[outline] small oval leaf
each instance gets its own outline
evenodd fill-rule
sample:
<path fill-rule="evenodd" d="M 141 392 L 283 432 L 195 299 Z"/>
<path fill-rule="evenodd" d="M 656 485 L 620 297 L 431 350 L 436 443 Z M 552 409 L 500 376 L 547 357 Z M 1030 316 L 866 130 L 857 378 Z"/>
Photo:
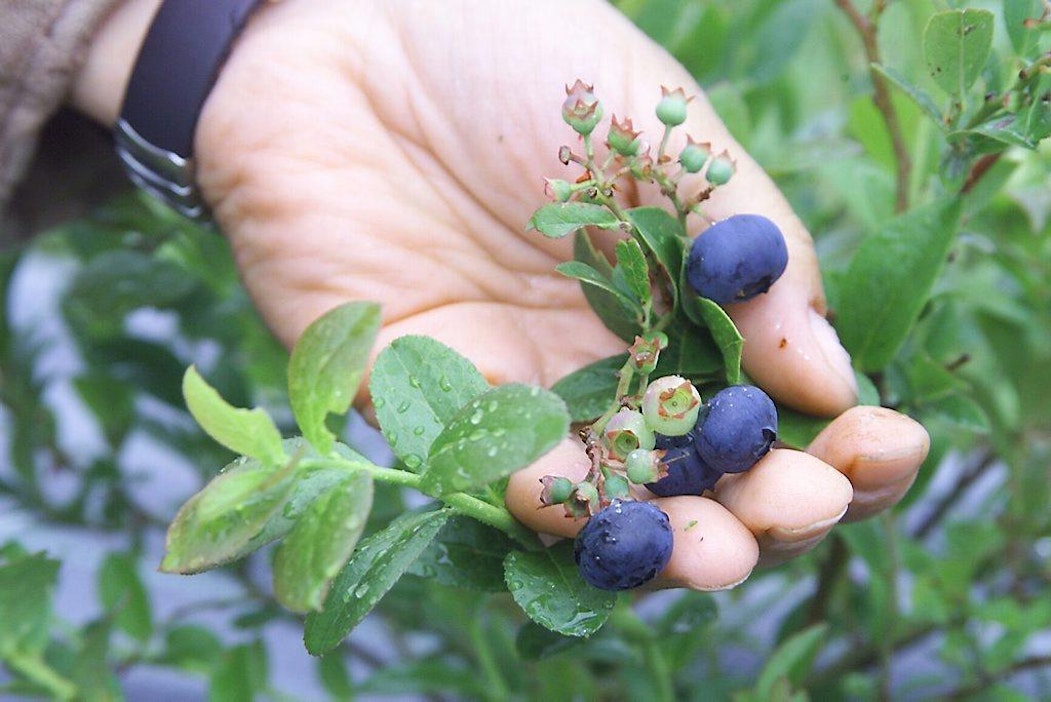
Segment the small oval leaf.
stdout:
<path fill-rule="evenodd" d="M 616 601 L 616 593 L 593 588 L 582 579 L 573 560 L 571 542 L 566 542 L 542 551 L 515 551 L 509 554 L 505 562 L 505 581 L 513 599 L 534 622 L 550 630 L 567 636 L 586 637 L 597 631 L 608 619 Z"/>

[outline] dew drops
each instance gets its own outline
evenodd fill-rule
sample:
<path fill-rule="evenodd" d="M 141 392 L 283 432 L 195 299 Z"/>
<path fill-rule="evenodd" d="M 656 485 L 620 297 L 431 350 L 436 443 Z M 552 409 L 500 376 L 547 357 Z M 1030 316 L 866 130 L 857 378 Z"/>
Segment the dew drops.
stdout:
<path fill-rule="evenodd" d="M 406 413 L 410 409 L 411 405 L 408 401 L 403 401 L 397 405 L 396 410 L 397 413 L 402 414 Z"/>
<path fill-rule="evenodd" d="M 499 451 L 496 446 L 490 446 L 486 451 L 486 455 L 491 458 L 495 458 Z"/>
<path fill-rule="evenodd" d="M 425 427 L 421 426 L 418 426 L 413 429 L 413 434 L 418 437 L 423 435 L 426 431 Z"/>
<path fill-rule="evenodd" d="M 411 387 L 418 389 L 421 387 L 421 382 L 416 376 L 410 375 L 408 381 Z"/>
<path fill-rule="evenodd" d="M 392 448 L 396 446 L 398 441 L 398 435 L 396 431 L 391 430 L 391 431 L 386 432 L 386 438 L 389 444 Z"/>
<path fill-rule="evenodd" d="M 487 405 L 488 412 L 495 412 L 499 408 L 499 404 L 497 400 L 490 400 Z"/>
<path fill-rule="evenodd" d="M 438 382 L 439 387 L 443 392 L 448 392 L 452 391 L 453 387 L 451 383 L 445 376 L 441 376 Z"/>
<path fill-rule="evenodd" d="M 479 425 L 484 417 L 484 413 L 482 409 L 478 407 L 472 414 L 469 419 L 469 422 L 473 425 Z"/>
<path fill-rule="evenodd" d="M 410 454 L 404 457 L 404 462 L 407 467 L 413 470 L 419 468 L 422 463 L 422 459 L 418 455 L 414 454 Z"/>
<path fill-rule="evenodd" d="M 373 407 L 378 410 L 383 408 L 385 406 L 386 402 L 385 398 L 379 397 L 374 399 L 373 403 Z"/>

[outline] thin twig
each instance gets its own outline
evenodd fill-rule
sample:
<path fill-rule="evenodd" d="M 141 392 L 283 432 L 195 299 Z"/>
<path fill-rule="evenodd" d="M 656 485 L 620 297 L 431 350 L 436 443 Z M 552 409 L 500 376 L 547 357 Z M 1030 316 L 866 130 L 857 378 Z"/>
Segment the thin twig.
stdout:
<path fill-rule="evenodd" d="M 806 618 L 808 626 L 822 621 L 826 618 L 829 602 L 837 585 L 846 571 L 846 566 L 849 560 L 849 553 L 844 539 L 834 531 L 829 540 L 829 551 L 822 565 L 818 582 L 815 592 L 808 608 Z"/>
<path fill-rule="evenodd" d="M 970 699 L 988 689 L 993 683 L 1005 680 L 1017 674 L 1028 670 L 1046 667 L 1051 667 L 1051 655 L 1042 655 L 1023 659 L 1002 670 L 984 677 L 983 679 L 949 692 L 942 698 L 948 700 L 963 700 Z"/>
<path fill-rule="evenodd" d="M 934 506 L 920 525 L 913 530 L 912 536 L 913 540 L 924 540 L 934 528 L 938 525 L 950 509 L 978 478 L 982 476 L 988 468 L 996 459 L 996 455 L 990 448 L 986 448 L 973 459 L 971 465 L 967 467 L 956 481 L 951 491 L 942 497 Z"/>
<path fill-rule="evenodd" d="M 961 194 L 966 194 L 974 188 L 982 178 L 999 160 L 1005 152 L 1000 152 L 987 154 L 979 159 L 971 169 L 961 189 Z"/>
<path fill-rule="evenodd" d="M 873 97 L 874 104 L 881 115 L 890 135 L 896 163 L 896 212 L 903 212 L 908 209 L 908 190 L 912 163 L 904 139 L 900 122 L 892 101 L 887 81 L 873 66 L 882 64 L 878 44 L 878 19 L 885 6 L 883 2 L 874 3 L 870 17 L 863 16 L 849 0 L 835 0 L 836 5 L 846 14 L 862 41 L 869 67 L 869 73 L 874 92 Z"/>

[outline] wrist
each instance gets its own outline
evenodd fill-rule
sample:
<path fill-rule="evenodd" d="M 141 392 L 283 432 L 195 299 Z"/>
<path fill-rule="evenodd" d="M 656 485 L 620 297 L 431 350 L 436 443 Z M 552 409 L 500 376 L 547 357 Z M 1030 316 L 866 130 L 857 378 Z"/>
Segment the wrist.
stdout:
<path fill-rule="evenodd" d="M 108 127 L 112 127 L 117 121 L 126 88 L 139 48 L 162 0 L 124 0 L 113 11 L 100 27 L 96 36 L 90 45 L 85 60 L 74 81 L 68 101 L 74 108 Z"/>

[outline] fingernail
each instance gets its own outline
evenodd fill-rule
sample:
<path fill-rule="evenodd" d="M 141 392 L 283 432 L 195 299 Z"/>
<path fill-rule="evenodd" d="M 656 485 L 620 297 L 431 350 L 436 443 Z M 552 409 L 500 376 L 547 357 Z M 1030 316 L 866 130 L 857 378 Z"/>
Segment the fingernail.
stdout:
<path fill-rule="evenodd" d="M 852 367 L 850 355 L 842 345 L 833 327 L 824 317 L 814 310 L 809 309 L 809 321 L 812 334 L 818 348 L 821 353 L 828 368 L 841 386 L 836 396 L 842 399 L 841 405 L 843 409 L 856 404 L 858 392 L 857 380 Z"/>

